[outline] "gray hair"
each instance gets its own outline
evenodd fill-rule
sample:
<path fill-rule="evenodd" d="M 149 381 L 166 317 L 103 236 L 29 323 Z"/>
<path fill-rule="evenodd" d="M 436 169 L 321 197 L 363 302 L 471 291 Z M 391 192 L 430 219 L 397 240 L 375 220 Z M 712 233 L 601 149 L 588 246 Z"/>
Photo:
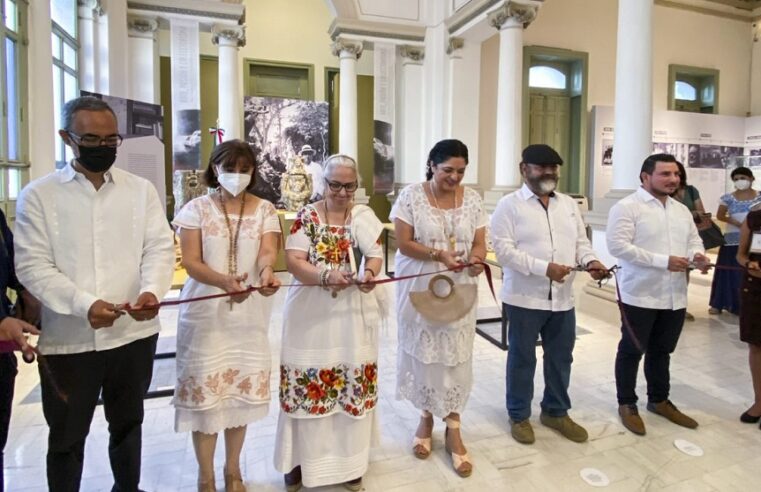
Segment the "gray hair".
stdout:
<path fill-rule="evenodd" d="M 344 154 L 333 154 L 326 159 L 323 168 L 323 175 L 325 179 L 332 175 L 333 170 L 338 167 L 344 167 L 353 170 L 355 174 L 357 182 L 361 187 L 361 178 L 357 163 L 352 157 Z"/>
<path fill-rule="evenodd" d="M 69 131 L 76 113 L 81 110 L 90 111 L 108 111 L 117 119 L 116 115 L 112 108 L 104 101 L 96 97 L 90 96 L 83 96 L 67 101 L 63 107 L 61 115 L 62 129 Z"/>

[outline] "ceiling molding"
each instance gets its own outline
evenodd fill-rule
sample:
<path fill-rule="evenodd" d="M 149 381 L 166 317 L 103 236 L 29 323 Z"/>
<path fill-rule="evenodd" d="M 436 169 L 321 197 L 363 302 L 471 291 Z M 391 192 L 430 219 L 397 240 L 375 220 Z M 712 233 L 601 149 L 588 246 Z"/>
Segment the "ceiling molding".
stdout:
<path fill-rule="evenodd" d="M 655 5 L 678 9 L 740 21 L 752 22 L 754 18 L 759 15 L 759 9 L 753 10 L 756 2 L 747 2 L 727 0 L 655 0 Z M 737 7 L 729 3 L 742 3 L 747 4 L 747 7 Z"/>
<path fill-rule="evenodd" d="M 217 2 L 198 0 L 128 0 L 127 7 L 130 12 L 159 15 L 167 17 L 196 18 L 202 21 L 207 20 L 227 21 L 241 24 L 245 22 L 245 7 L 239 3 Z"/>
<path fill-rule="evenodd" d="M 365 21 L 354 19 L 337 18 L 332 22 L 328 32 L 333 41 L 340 36 L 349 38 L 367 40 L 386 41 L 398 44 L 403 44 L 418 43 L 423 44 L 425 39 L 425 27 L 421 26 L 406 25 L 394 24 L 382 22 Z"/>

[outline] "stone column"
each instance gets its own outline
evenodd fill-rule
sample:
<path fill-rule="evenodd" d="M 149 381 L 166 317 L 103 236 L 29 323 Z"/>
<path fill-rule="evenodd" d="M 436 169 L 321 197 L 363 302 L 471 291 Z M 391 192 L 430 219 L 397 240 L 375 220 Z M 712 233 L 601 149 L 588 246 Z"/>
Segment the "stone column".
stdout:
<path fill-rule="evenodd" d="M 447 50 L 448 57 L 447 113 L 446 138 L 457 138 L 467 145 L 469 152 L 469 161 L 463 183 L 481 192 L 484 188 L 478 185 L 479 165 L 479 105 L 473 102 L 479 100 L 480 88 L 480 67 L 481 53 L 480 44 L 453 37 L 449 39 Z"/>
<path fill-rule="evenodd" d="M 639 186 L 639 171 L 643 161 L 652 151 L 652 22 L 653 0 L 619 0 L 617 40 L 614 145 L 613 190 L 633 190 Z"/>
<path fill-rule="evenodd" d="M 425 35 L 425 57 L 423 65 L 424 104 L 423 111 L 424 116 L 423 123 L 424 127 L 423 142 L 424 149 L 428 149 L 447 136 L 447 119 L 452 101 L 448 98 L 449 72 L 449 60 L 446 52 L 449 40 L 449 33 L 445 23 L 441 22 L 435 25 L 427 27 Z"/>
<path fill-rule="evenodd" d="M 218 109 L 219 125 L 224 131 L 223 140 L 242 139 L 242 113 L 243 101 L 239 91 L 239 71 L 238 48 L 244 46 L 246 42 L 244 26 L 216 25 L 212 29 L 212 42 L 217 45 L 219 54 L 218 75 L 219 111 Z"/>
<path fill-rule="evenodd" d="M 92 92 L 99 92 L 98 81 L 98 65 L 99 59 L 97 55 L 98 25 L 99 23 L 98 18 L 101 12 L 101 8 L 98 0 L 78 0 L 78 30 L 80 46 L 78 52 L 79 84 L 80 89 Z"/>
<path fill-rule="evenodd" d="M 106 0 L 101 2 L 105 15 L 100 16 L 101 22 L 99 29 L 105 32 L 99 32 L 99 39 L 103 43 L 99 43 L 100 55 L 100 77 L 103 84 L 99 89 L 100 92 L 113 96 L 128 98 L 128 65 L 127 6 L 127 2 L 116 0 Z"/>
<path fill-rule="evenodd" d="M 523 4 L 507 1 L 498 9 L 490 13 L 488 17 L 489 23 L 499 31 L 499 48 L 497 104 L 495 168 L 494 191 L 505 193 L 521 187 L 521 180 L 519 165 L 522 147 L 523 51 L 523 30 L 536 18 L 538 7 L 534 5 Z"/>
<path fill-rule="evenodd" d="M 356 68 L 357 60 L 363 51 L 363 45 L 362 41 L 337 38 L 332 45 L 332 52 L 334 56 L 339 56 L 340 77 L 339 118 L 339 152 L 355 159 L 357 158 L 357 76 Z"/>
<path fill-rule="evenodd" d="M 407 184 L 423 181 L 425 174 L 425 162 L 426 156 L 423 144 L 423 65 L 425 51 L 423 47 L 406 45 L 399 48 L 402 65 L 400 77 L 400 89 L 398 93 L 397 117 L 398 127 L 396 132 L 399 152 L 399 159 L 395 178 L 398 184 L 397 188 L 402 187 Z"/>
<path fill-rule="evenodd" d="M 155 34 L 159 24 L 155 18 L 148 17 L 128 16 L 128 47 L 129 63 L 128 98 L 135 100 L 157 104 L 159 100 L 159 62 Z"/>

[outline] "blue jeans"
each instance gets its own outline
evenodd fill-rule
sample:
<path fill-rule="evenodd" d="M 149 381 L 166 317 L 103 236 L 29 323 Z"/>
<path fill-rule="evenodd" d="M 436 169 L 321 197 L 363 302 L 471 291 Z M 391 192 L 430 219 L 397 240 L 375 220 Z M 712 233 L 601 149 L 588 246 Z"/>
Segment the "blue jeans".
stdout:
<path fill-rule="evenodd" d="M 505 304 L 509 322 L 508 329 L 508 340 L 509 344 L 506 375 L 506 405 L 511 421 L 518 422 L 529 418 L 531 414 L 531 404 L 534 392 L 534 379 L 536 364 L 536 343 L 540 334 L 542 340 L 545 387 L 543 399 L 541 403 L 542 412 L 553 417 L 565 416 L 571 407 L 568 391 L 575 338 L 575 309 L 557 312 L 546 310 L 529 309 Z"/>

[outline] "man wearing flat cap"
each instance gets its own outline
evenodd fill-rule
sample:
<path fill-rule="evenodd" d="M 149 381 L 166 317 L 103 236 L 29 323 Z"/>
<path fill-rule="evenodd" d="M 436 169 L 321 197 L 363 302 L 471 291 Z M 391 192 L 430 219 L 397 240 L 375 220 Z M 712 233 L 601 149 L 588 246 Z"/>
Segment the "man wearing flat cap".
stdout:
<path fill-rule="evenodd" d="M 541 406 L 540 422 L 574 442 L 585 442 L 588 436 L 586 430 L 567 416 L 571 405 L 568 391 L 575 336 L 575 316 L 573 290 L 574 269 L 578 266 L 588 270 L 595 280 L 607 276 L 605 268 L 597 259 L 588 239 L 578 206 L 572 198 L 556 191 L 559 167 L 564 162 L 555 150 L 545 144 L 534 144 L 523 149 L 520 169 L 524 184 L 520 189 L 503 197 L 499 202 L 491 220 L 492 241 L 497 258 L 503 269 L 503 285 L 500 295 L 509 322 L 506 397 L 506 404 L 511 425 L 511 434 L 519 443 L 530 444 L 536 439 L 530 421 L 536 363 L 536 343 L 540 334 L 542 339 L 545 388 Z"/>

